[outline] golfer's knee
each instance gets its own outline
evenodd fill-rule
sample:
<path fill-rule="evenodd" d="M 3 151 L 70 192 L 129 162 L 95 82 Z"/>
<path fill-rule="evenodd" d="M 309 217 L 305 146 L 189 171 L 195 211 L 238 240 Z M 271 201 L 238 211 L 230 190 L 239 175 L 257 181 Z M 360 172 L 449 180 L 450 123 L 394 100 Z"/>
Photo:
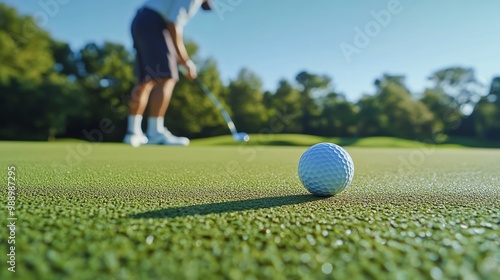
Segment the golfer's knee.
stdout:
<path fill-rule="evenodd" d="M 157 81 L 155 85 L 160 88 L 161 88 L 165 91 L 169 91 L 173 90 L 177 81 L 174 79 L 168 78 L 166 79 L 162 79 Z"/>
<path fill-rule="evenodd" d="M 158 78 L 160 79 L 155 79 L 155 84 L 160 86 L 164 86 L 168 84 L 176 83 L 176 80 L 171 78 Z"/>
<path fill-rule="evenodd" d="M 137 85 L 136 85 L 132 91 L 132 94 L 131 99 L 134 100 L 138 100 L 142 97 L 149 94 L 149 93 L 154 85 L 155 84 L 151 81 L 147 82 L 144 82 Z"/>

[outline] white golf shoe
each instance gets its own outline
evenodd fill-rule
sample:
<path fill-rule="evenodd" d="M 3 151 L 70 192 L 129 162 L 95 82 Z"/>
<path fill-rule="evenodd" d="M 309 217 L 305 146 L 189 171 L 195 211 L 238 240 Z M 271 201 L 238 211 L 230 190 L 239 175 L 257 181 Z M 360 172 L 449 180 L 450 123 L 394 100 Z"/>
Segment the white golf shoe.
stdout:
<path fill-rule="evenodd" d="M 157 133 L 152 135 L 148 135 L 148 145 L 162 145 L 181 146 L 187 146 L 190 144 L 190 140 L 188 138 L 184 137 L 180 137 L 173 135 L 167 128 L 163 128 L 165 129 L 160 133 Z"/>
<path fill-rule="evenodd" d="M 126 134 L 123 141 L 124 143 L 132 145 L 134 147 L 138 147 L 141 145 L 147 144 L 148 143 L 148 139 L 145 134 L 135 134 L 129 133 L 127 134 Z"/>

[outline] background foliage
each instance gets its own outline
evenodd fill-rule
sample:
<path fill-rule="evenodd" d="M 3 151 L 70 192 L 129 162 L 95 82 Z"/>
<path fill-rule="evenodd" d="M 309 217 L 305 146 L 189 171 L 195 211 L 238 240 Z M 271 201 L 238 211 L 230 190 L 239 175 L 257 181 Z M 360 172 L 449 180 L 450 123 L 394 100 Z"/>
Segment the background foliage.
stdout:
<path fill-rule="evenodd" d="M 240 130 L 252 133 L 300 133 L 324 136 L 390 136 L 421 140 L 450 136 L 463 136 L 500 141 L 500 78 L 494 78 L 490 85 L 482 85 L 476 77 L 473 69 L 465 67 L 447 67 L 429 75 L 430 86 L 422 92 L 412 92 L 405 86 L 405 77 L 383 74 L 374 83 L 374 92 L 352 102 L 334 88 L 332 77 L 306 71 L 298 72 L 294 81 L 281 80 L 274 92 L 264 91 L 259 76 L 248 69 L 242 69 L 235 78 L 225 84 L 221 81 L 216 61 L 197 56 L 197 45 L 191 41 L 187 48 L 200 67 L 200 78 L 223 102 Z M 133 73 L 134 54 L 121 45 L 109 42 L 101 44 L 90 43 L 79 50 L 72 50 L 67 43 L 55 40 L 45 31 L 39 28 L 31 17 L 20 15 L 12 8 L 0 3 L 0 140 L 52 140 L 56 138 L 75 138 L 98 141 L 121 141 L 126 127 L 127 101 L 135 82 Z M 227 128 L 215 108 L 194 84 L 181 77 L 177 86 L 166 117 L 166 124 L 174 133 L 194 138 L 227 134 Z"/>

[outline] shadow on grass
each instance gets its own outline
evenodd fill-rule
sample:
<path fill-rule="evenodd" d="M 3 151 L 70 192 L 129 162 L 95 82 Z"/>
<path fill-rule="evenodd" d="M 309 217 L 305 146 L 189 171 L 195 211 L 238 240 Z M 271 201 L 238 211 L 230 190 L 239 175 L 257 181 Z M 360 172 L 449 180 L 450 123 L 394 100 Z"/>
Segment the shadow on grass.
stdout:
<path fill-rule="evenodd" d="M 169 218 L 184 217 L 198 215 L 216 214 L 240 211 L 262 209 L 304 203 L 324 199 L 320 197 L 316 197 L 312 195 L 292 195 L 288 196 L 268 197 L 263 198 L 214 203 L 181 207 L 170 208 L 140 213 L 130 216 L 137 219 L 143 218 Z"/>

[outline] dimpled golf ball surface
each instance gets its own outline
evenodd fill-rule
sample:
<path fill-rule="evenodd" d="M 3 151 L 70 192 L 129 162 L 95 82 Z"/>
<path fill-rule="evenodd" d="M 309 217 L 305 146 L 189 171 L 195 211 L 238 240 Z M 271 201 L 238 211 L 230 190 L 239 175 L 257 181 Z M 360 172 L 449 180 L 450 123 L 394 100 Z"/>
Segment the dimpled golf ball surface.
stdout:
<path fill-rule="evenodd" d="M 352 181 L 354 173 L 354 164 L 349 154 L 341 147 L 335 144 L 329 143 L 319 143 L 309 148 L 301 157 L 299 161 L 298 171 L 300 179 L 305 188 L 315 195 L 320 196 L 332 196 L 344 190 Z"/>

